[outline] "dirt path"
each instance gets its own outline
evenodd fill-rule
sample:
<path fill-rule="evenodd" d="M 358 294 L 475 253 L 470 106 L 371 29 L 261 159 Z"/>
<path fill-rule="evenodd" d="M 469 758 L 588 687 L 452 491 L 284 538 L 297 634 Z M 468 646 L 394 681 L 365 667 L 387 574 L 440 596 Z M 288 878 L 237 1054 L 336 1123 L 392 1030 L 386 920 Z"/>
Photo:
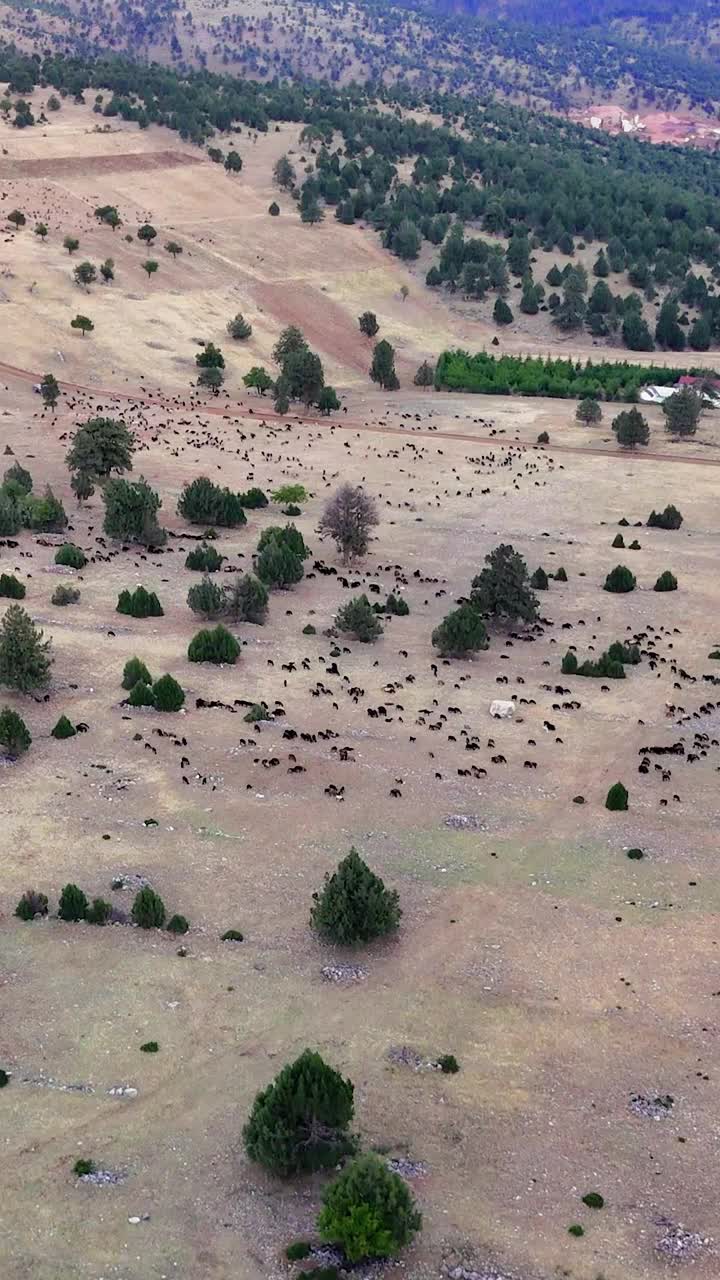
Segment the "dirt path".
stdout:
<path fill-rule="evenodd" d="M 500 446 L 513 446 L 525 449 L 536 448 L 533 444 L 499 437 L 438 430 L 415 429 L 386 425 L 373 425 L 343 416 L 332 421 L 327 417 L 293 414 L 278 415 L 273 409 L 265 407 L 260 399 L 258 408 L 242 403 L 216 405 L 207 403 L 202 406 L 201 412 L 206 415 L 227 418 L 251 416 L 259 422 L 273 421 L 308 426 L 333 426 L 337 429 L 373 434 L 465 442 L 475 445 Z M 582 447 L 552 443 L 551 453 L 560 454 L 616 458 L 622 460 L 668 462 L 720 468 L 720 458 L 680 455 L 650 451 L 628 453 L 592 446 Z M 106 388 L 99 388 L 58 380 L 61 389 L 69 392 L 89 394 L 99 399 L 117 399 L 166 407 L 174 411 L 176 407 L 171 397 L 140 392 L 134 393 Z M 0 375 L 32 384 L 40 382 L 41 374 L 0 362 Z"/>

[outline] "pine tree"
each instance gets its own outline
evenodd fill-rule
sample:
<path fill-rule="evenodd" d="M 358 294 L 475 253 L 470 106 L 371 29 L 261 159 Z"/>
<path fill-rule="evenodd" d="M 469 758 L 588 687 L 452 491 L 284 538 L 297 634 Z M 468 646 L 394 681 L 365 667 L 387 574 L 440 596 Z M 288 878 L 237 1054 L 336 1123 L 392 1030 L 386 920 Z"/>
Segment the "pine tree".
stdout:
<path fill-rule="evenodd" d="M 513 313 L 507 302 L 503 298 L 498 297 L 495 302 L 493 310 L 493 318 L 496 324 L 505 326 L 512 323 L 514 319 Z"/>
<path fill-rule="evenodd" d="M 30 747 L 32 740 L 30 733 L 23 719 L 12 709 L 5 707 L 0 712 L 0 745 L 6 752 L 10 758 L 16 759 Z"/>
<path fill-rule="evenodd" d="M 663 402 L 662 410 L 666 420 L 666 427 L 669 433 L 683 437 L 694 435 L 697 430 L 702 410 L 702 397 L 690 386 L 684 386 Z"/>
<path fill-rule="evenodd" d="M 391 344 L 387 340 L 382 340 L 375 345 L 370 372 L 370 379 L 377 383 L 385 390 L 399 390 L 399 383 L 394 365 L 395 351 Z"/>
<path fill-rule="evenodd" d="M 575 414 L 576 420 L 587 425 L 594 425 L 598 423 L 602 420 L 602 410 L 600 405 L 596 399 L 590 397 L 586 397 L 581 400 L 578 405 Z"/>
<path fill-rule="evenodd" d="M 59 917 L 68 922 L 76 922 L 85 918 L 88 908 L 88 900 L 84 892 L 76 884 L 69 883 L 64 886 L 60 896 L 58 912 Z"/>
<path fill-rule="evenodd" d="M 304 574 L 303 562 L 285 542 L 276 538 L 270 538 L 256 556 L 255 569 L 258 578 L 269 587 L 285 589 L 300 581 Z"/>
<path fill-rule="evenodd" d="M 538 614 L 538 602 L 530 587 L 526 562 L 509 544 L 501 544 L 485 557 L 486 565 L 473 580 L 470 602 L 482 615 L 486 615 L 504 623 L 512 623 L 519 620 L 526 622 L 534 621 Z"/>
<path fill-rule="evenodd" d="M 442 656 L 460 658 L 488 648 L 489 642 L 485 625 L 477 609 L 471 604 L 466 602 L 448 614 L 432 634 L 432 643 Z"/>
<path fill-rule="evenodd" d="M 162 712 L 178 712 L 185 702 L 185 695 L 181 686 L 171 675 L 166 673 L 151 686 L 156 709 Z"/>
<path fill-rule="evenodd" d="M 203 629 L 194 636 L 188 647 L 188 659 L 193 662 L 210 662 L 216 664 L 235 664 L 240 653 L 240 645 L 235 638 L 222 624 L 218 624 L 214 629 Z"/>
<path fill-rule="evenodd" d="M 676 577 L 668 569 L 658 576 L 653 589 L 656 592 L 667 592 L 677 590 L 678 585 Z"/>
<path fill-rule="evenodd" d="M 132 918 L 135 924 L 142 928 L 149 929 L 162 927 L 166 918 L 166 910 L 163 902 L 159 895 L 148 886 L 144 886 L 137 894 L 134 901 L 131 913 Z"/>
<path fill-rule="evenodd" d="M 352 634 L 361 642 L 368 643 L 375 641 L 383 632 L 381 624 L 366 595 L 362 595 L 349 601 L 339 609 L 335 619 L 335 625 L 340 631 Z"/>
<path fill-rule="evenodd" d="M 628 593 L 634 590 L 636 586 L 636 578 L 627 566 L 617 565 L 607 576 L 604 585 L 604 590 L 613 593 L 623 594 Z"/>
<path fill-rule="evenodd" d="M 226 591 L 226 613 L 236 623 L 243 621 L 259 625 L 265 624 L 269 599 L 267 588 L 254 575 L 247 574 L 237 577 Z"/>
<path fill-rule="evenodd" d="M 204 577 L 201 582 L 190 587 L 187 597 L 188 607 L 195 613 L 201 614 L 208 619 L 218 617 L 226 611 L 227 603 L 225 592 L 208 577 Z"/>
<path fill-rule="evenodd" d="M 405 1181 L 375 1154 L 365 1154 L 352 1161 L 323 1193 L 323 1206 L 316 1224 L 322 1240 L 340 1247 L 349 1263 L 354 1264 L 366 1259 L 392 1258 L 409 1243 L 422 1226 L 422 1219 Z"/>
<path fill-rule="evenodd" d="M 27 612 L 20 605 L 11 605 L 7 610 L 0 625 L 0 684 L 24 694 L 46 688 L 49 683 L 52 659 L 49 655 L 51 644 L 49 640 L 45 640 L 43 632 L 36 628 Z"/>
<path fill-rule="evenodd" d="M 639 444 L 645 446 L 649 443 L 649 425 L 638 409 L 634 408 L 629 410 L 623 411 L 614 418 L 612 424 L 612 429 L 620 446 L 624 448 L 634 449 Z"/>
<path fill-rule="evenodd" d="M 387 890 L 382 880 L 371 871 L 355 849 L 351 848 L 350 852 L 340 863 L 333 876 L 326 876 L 323 890 L 313 895 L 314 905 L 311 912 L 311 925 L 324 940 L 342 945 L 351 945 L 387 935 L 397 929 L 402 914 L 397 891 Z"/>
<path fill-rule="evenodd" d="M 124 667 L 122 682 L 122 688 L 129 692 L 136 684 L 141 682 L 149 686 L 152 684 L 152 678 L 145 664 L 138 657 L 133 657 L 127 661 Z"/>
<path fill-rule="evenodd" d="M 617 782 L 610 787 L 607 795 L 605 805 L 606 809 L 613 811 L 626 811 L 628 808 L 629 795 L 627 790 L 621 782 Z"/>
<path fill-rule="evenodd" d="M 269 1086 L 257 1094 L 248 1120 L 243 1130 L 244 1145 L 250 1159 L 261 1164 L 271 1172 L 282 1177 L 329 1168 L 356 1149 L 356 1141 L 348 1130 L 354 1114 L 353 1085 L 327 1064 L 318 1053 L 307 1050 L 298 1059 L 284 1067 Z"/>
<path fill-rule="evenodd" d="M 77 732 L 76 728 L 66 716 L 62 714 L 51 731 L 51 734 L 55 739 L 62 740 L 75 736 Z"/>
<path fill-rule="evenodd" d="M 185 485 L 178 501 L 177 512 L 191 523 L 207 526 L 232 527 L 246 524 L 246 518 L 241 501 L 241 495 L 216 485 L 205 476 L 200 476 Z"/>
<path fill-rule="evenodd" d="M 530 579 L 530 586 L 535 590 L 541 590 L 545 591 L 549 589 L 549 581 L 548 576 L 544 569 L 540 565 L 534 572 Z"/>

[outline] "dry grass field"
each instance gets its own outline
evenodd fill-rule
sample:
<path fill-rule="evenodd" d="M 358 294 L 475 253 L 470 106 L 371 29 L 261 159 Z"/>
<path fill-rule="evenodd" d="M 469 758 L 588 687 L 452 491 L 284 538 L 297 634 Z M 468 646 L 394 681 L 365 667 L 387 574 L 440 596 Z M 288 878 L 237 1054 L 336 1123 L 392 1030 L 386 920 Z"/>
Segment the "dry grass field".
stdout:
<path fill-rule="evenodd" d="M 716 673 L 719 424 L 708 415 L 692 444 L 670 444 L 653 409 L 650 457 L 617 455 L 608 425 L 581 430 L 568 403 L 368 391 L 368 352 L 356 332 L 356 314 L 370 306 L 398 349 L 401 382 L 450 340 L 479 347 L 484 332 L 416 284 L 371 234 L 334 225 L 302 228 L 289 201 L 268 219 L 273 160 L 296 141 L 289 126 L 255 144 L 242 132 L 243 175 L 234 180 L 162 131 L 94 133 L 89 110 L 66 105 L 44 134 L 1 129 L 1 208 L 24 208 L 29 225 L 2 243 L 2 448 L 62 497 L 72 521 L 68 536 L 90 555 L 85 570 L 56 576 L 53 547 L 28 534 L 0 548 L 0 569 L 24 580 L 27 609 L 52 639 L 55 661 L 49 702 L 4 698 L 27 719 L 34 743 L 22 761 L 0 768 L 5 853 L 0 894 L 0 1063 L 12 1076 L 3 1093 L 2 1280 L 273 1280 L 292 1275 L 283 1246 L 312 1230 L 321 1182 L 275 1183 L 246 1161 L 239 1134 L 257 1089 L 308 1045 L 353 1078 L 363 1144 L 426 1166 L 413 1183 L 425 1228 L 394 1272 L 421 1280 L 455 1274 L 491 1280 L 662 1280 L 674 1264 L 700 1280 L 718 1276 L 718 871 L 720 695 L 703 676 Z M 312 551 L 302 583 L 272 595 L 267 625 L 239 627 L 242 655 L 234 668 L 189 663 L 186 646 L 200 624 L 187 607 L 189 528 L 175 512 L 181 486 L 201 473 L 237 489 L 301 481 L 312 495 L 297 522 Z M 134 469 L 160 491 L 169 539 L 162 555 L 105 545 L 100 498 L 77 510 L 63 459 L 73 427 L 99 410 L 125 419 L 139 437 Z M 512 542 L 531 567 L 568 571 L 541 599 L 542 626 L 529 638 L 500 633 L 475 661 L 441 662 L 430 635 L 498 542 Z M 348 956 L 318 943 L 307 926 L 312 893 L 353 844 L 401 898 L 404 914 L 398 939 Z M 129 909 L 132 894 L 110 890 L 115 875 L 141 873 L 191 924 L 184 957 L 170 934 L 14 919 L 17 898 L 29 884 L 56 898 L 68 880 Z M 241 397 L 243 371 L 268 357 L 281 327 L 299 322 L 349 409 L 334 422 L 262 417 L 263 401 Z M 316 530 L 324 501 L 341 479 L 366 485 L 382 517 L 366 562 L 347 573 Z M 411 606 L 372 647 L 325 637 L 340 603 L 363 588 L 380 601 L 397 587 Z M 171 716 L 122 706 L 121 668 L 133 654 L 183 684 L 187 707 Z M 647 656 L 620 683 L 561 676 L 560 661 L 570 643 L 584 656 L 638 633 Z M 228 401 L 190 403 L 196 338 L 220 340 L 229 359 Z M 229 571 L 248 567 L 261 530 L 284 519 L 273 504 L 218 540 Z M 185 249 L 147 284 L 141 245 L 122 236 L 146 218 Z M 115 257 L 117 282 L 82 296 L 60 242 L 69 231 L 82 240 L 74 260 Z M 679 532 L 638 528 L 639 551 L 611 549 L 619 520 L 639 521 L 671 501 L 685 514 Z M 139 621 L 115 613 L 118 592 L 141 583 L 158 593 L 166 616 Z M 10 366 L 88 389 L 66 394 L 54 418 Z M 71 1172 L 79 1155 L 123 1176 L 115 1186 L 80 1185 Z M 627 597 L 602 592 L 605 575 L 619 560 L 633 567 L 639 588 Z M 639 749 L 682 742 L 686 751 L 638 775 Z M 252 340 L 230 350 L 224 322 L 241 309 L 254 325 Z M 96 204 L 116 203 L 127 226 L 113 235 L 91 216 Z M 607 788 L 620 778 L 631 791 L 628 813 L 605 811 Z M 81 602 L 64 610 L 49 603 L 56 583 L 75 579 Z M 274 719 L 249 726 L 235 700 L 266 701 Z M 61 744 L 49 732 L 61 712 L 89 730 Z M 327 981 L 321 970 L 350 962 L 362 967 L 357 981 Z M 421 1067 L 446 1051 L 460 1060 L 455 1077 Z M 518 697 L 514 721 L 489 718 L 496 697 Z M 651 586 L 666 567 L 678 576 L 678 592 L 657 596 Z M 86 340 L 68 327 L 78 309 L 96 320 Z M 402 1045 L 418 1053 L 419 1070 L 388 1055 Z M 44 246 L 31 233 L 37 217 L 52 228 Z M 581 1204 L 589 1190 L 605 1196 L 602 1212 Z M 219 941 L 229 927 L 243 930 L 242 945 Z"/>

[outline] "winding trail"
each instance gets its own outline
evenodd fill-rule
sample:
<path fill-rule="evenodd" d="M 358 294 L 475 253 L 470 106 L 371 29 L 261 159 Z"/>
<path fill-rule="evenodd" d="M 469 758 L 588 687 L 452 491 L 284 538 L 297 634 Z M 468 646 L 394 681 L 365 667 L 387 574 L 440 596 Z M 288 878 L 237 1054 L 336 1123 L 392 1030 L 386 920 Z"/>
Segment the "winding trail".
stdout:
<path fill-rule="evenodd" d="M 372 425 L 345 416 L 335 419 L 307 415 L 279 414 L 256 398 L 257 409 L 242 403 L 204 404 L 200 410 L 194 402 L 192 409 L 205 415 L 224 418 L 251 417 L 259 424 L 270 421 L 302 426 L 319 426 L 369 434 L 394 435 L 406 438 L 425 438 L 449 442 L 459 441 L 476 445 L 514 447 L 524 450 L 540 449 L 538 445 L 498 437 L 439 430 L 417 429 L 386 425 Z M 590 446 L 579 446 L 553 443 L 549 448 L 555 454 L 611 458 L 624 461 L 650 461 L 720 468 L 720 457 L 716 458 L 649 451 L 630 453 Z M 134 393 L 107 388 L 92 387 L 57 379 L 62 391 L 88 394 L 98 399 L 113 399 L 158 406 L 174 412 L 177 408 L 173 400 L 187 392 L 177 392 L 175 397 L 138 391 Z M 17 367 L 0 361 L 0 375 L 34 385 L 42 379 L 42 374 Z M 484 397 L 475 397 L 481 404 Z"/>

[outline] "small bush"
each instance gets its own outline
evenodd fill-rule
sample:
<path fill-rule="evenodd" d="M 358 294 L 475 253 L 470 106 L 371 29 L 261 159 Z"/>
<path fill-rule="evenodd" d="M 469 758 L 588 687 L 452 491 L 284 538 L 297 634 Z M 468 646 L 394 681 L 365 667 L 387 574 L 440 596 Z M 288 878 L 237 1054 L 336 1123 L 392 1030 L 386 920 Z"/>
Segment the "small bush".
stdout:
<path fill-rule="evenodd" d="M 76 569 L 82 569 L 87 563 L 87 558 L 80 548 L 71 543 L 66 543 L 56 551 L 54 559 L 55 564 Z"/>
<path fill-rule="evenodd" d="M 617 533 L 614 538 L 612 543 L 612 547 L 616 549 L 625 549 L 625 543 L 623 535 L 621 533 Z"/>
<path fill-rule="evenodd" d="M 60 717 L 51 731 L 51 735 L 55 738 L 60 740 L 69 738 L 76 735 L 76 730 L 74 726 L 64 714 Z"/>
<path fill-rule="evenodd" d="M 627 850 L 627 855 L 628 859 L 633 860 L 642 860 L 644 856 L 643 850 L 637 847 L 632 848 Z"/>
<path fill-rule="evenodd" d="M 138 586 L 134 592 L 125 590 L 120 593 L 116 608 L 117 612 L 137 618 L 156 617 L 164 616 L 164 612 L 157 596 L 154 592 L 149 592 L 142 586 Z"/>
<path fill-rule="evenodd" d="M 185 698 L 184 691 L 177 681 L 169 674 L 165 674 L 152 685 L 152 693 L 156 709 L 163 712 L 178 712 L 184 704 Z"/>
<path fill-rule="evenodd" d="M 340 1246 L 349 1262 L 355 1263 L 367 1258 L 389 1258 L 395 1256 L 421 1228 L 422 1220 L 408 1187 L 399 1175 L 389 1170 L 377 1155 L 367 1154 L 353 1160 L 323 1193 L 323 1207 L 318 1218 L 318 1230 L 323 1241 Z"/>
<path fill-rule="evenodd" d="M 576 656 L 572 651 L 568 651 L 562 659 L 561 667 L 561 671 L 563 674 L 572 675 L 577 673 L 578 669 L 578 660 Z"/>
<path fill-rule="evenodd" d="M 488 648 L 489 641 L 485 624 L 478 611 L 467 601 L 448 614 L 433 632 L 431 639 L 433 645 L 443 657 L 463 657 Z"/>
<path fill-rule="evenodd" d="M 366 595 L 364 594 L 351 600 L 339 609 L 335 619 L 335 624 L 338 630 L 354 635 L 360 642 L 367 643 L 373 642 L 383 633 L 383 629 Z"/>
<path fill-rule="evenodd" d="M 202 544 L 196 548 L 193 548 L 188 554 L 184 563 L 187 569 L 209 573 L 218 572 L 225 558 L 213 547 Z"/>
<path fill-rule="evenodd" d="M 269 505 L 269 500 L 263 491 L 257 487 L 252 487 L 247 491 L 238 495 L 240 505 L 246 509 L 261 509 Z"/>
<path fill-rule="evenodd" d="M 629 793 L 622 783 L 617 782 L 610 787 L 607 795 L 605 805 L 606 809 L 613 811 L 624 811 L 628 810 Z"/>
<path fill-rule="evenodd" d="M 634 590 L 636 586 L 636 578 L 626 566 L 618 565 L 607 575 L 603 590 L 613 593 L 628 593 Z"/>
<path fill-rule="evenodd" d="M 590 1192 L 582 1197 L 582 1201 L 587 1207 L 598 1210 L 604 1208 L 604 1198 L 600 1193 L 594 1192 Z"/>
<path fill-rule="evenodd" d="M 583 1227 L 579 1224 L 572 1224 L 568 1229 L 568 1234 L 574 1237 L 578 1238 L 584 1236 L 585 1232 Z"/>
<path fill-rule="evenodd" d="M 58 911 L 58 916 L 68 922 L 75 922 L 85 919 L 88 908 L 88 900 L 84 892 L 76 884 L 69 883 L 63 887 L 60 897 Z"/>
<path fill-rule="evenodd" d="M 629 545 L 628 549 L 633 550 L 641 550 L 641 545 L 636 538 Z"/>
<path fill-rule="evenodd" d="M 308 495 L 304 485 L 298 483 L 294 484 L 287 484 L 272 492 L 272 497 L 273 501 L 279 504 L 296 504 L 306 502 Z"/>
<path fill-rule="evenodd" d="M 59 584 L 52 593 L 51 599 L 51 603 L 58 606 L 67 606 L 78 603 L 80 599 L 81 593 L 79 589 L 65 584 Z"/>
<path fill-rule="evenodd" d="M 308 636 L 317 634 L 316 629 L 313 624 L 308 623 L 302 630 L 302 634 Z M 720 651 L 717 656 L 720 657 Z M 712 653 L 710 656 L 713 657 Z"/>
<path fill-rule="evenodd" d="M 564 567 L 560 567 L 555 571 L 554 578 L 556 582 L 567 582 L 568 580 L 567 574 Z"/>
<path fill-rule="evenodd" d="M 101 898 L 94 898 L 86 913 L 86 920 L 90 923 L 99 926 L 104 926 L 108 921 L 111 915 L 112 909 L 111 904 Z"/>
<path fill-rule="evenodd" d="M 259 544 L 255 565 L 257 576 L 268 588 L 286 589 L 300 581 L 304 574 L 302 558 L 282 539 L 273 537 Z"/>
<path fill-rule="evenodd" d="M 31 735 L 22 717 L 12 709 L 5 707 L 0 713 L 0 745 L 11 758 L 18 758 L 28 749 L 32 742 Z"/>
<path fill-rule="evenodd" d="M 148 1041 L 140 1046 L 140 1051 L 147 1053 L 157 1053 L 159 1050 L 159 1045 L 157 1041 Z"/>
<path fill-rule="evenodd" d="M 5 597 L 15 599 L 23 599 L 26 594 L 26 587 L 18 578 L 11 574 L 2 573 L 0 576 L 0 597 Z"/>
<path fill-rule="evenodd" d="M 270 717 L 266 706 L 259 704 L 253 704 L 243 718 L 245 723 L 257 723 Z"/>
<path fill-rule="evenodd" d="M 163 902 L 159 895 L 148 886 L 144 886 L 137 894 L 134 900 L 131 915 L 135 924 L 144 929 L 162 928 L 166 918 L 166 910 Z"/>
<path fill-rule="evenodd" d="M 152 684 L 152 678 L 145 664 L 138 657 L 132 657 L 125 665 L 123 673 L 122 686 L 124 690 L 131 690 L 137 683 L 141 682 L 148 686 Z"/>
<path fill-rule="evenodd" d="M 188 657 L 191 662 L 211 662 L 217 664 L 234 664 L 240 653 L 240 645 L 235 638 L 221 623 L 216 628 L 200 630 L 191 641 L 188 648 Z"/>
<path fill-rule="evenodd" d="M 128 704 L 132 707 L 154 707 L 155 701 L 153 689 L 142 681 L 138 681 L 131 690 L 128 700 Z"/>
<path fill-rule="evenodd" d="M 189 930 L 189 923 L 183 915 L 179 914 L 174 914 L 170 919 L 166 925 L 167 931 L 176 934 L 186 934 Z"/>
<path fill-rule="evenodd" d="M 530 579 L 530 585 L 534 590 L 549 590 L 549 582 L 548 575 L 542 567 L 538 567 L 532 575 Z"/>
<path fill-rule="evenodd" d="M 438 1060 L 438 1065 L 442 1073 L 447 1074 L 454 1074 L 458 1072 L 460 1068 L 455 1055 L 449 1054 L 444 1054 Z"/>
<path fill-rule="evenodd" d="M 373 873 L 355 849 L 351 849 L 332 876 L 326 876 L 323 890 L 313 895 L 314 906 L 311 911 L 311 925 L 324 940 L 344 945 L 366 942 L 393 932 L 398 928 L 402 914 L 397 891 L 387 889 L 381 879 Z"/>
<path fill-rule="evenodd" d="M 77 1177 L 81 1177 L 93 1174 L 98 1169 L 95 1163 L 92 1159 L 86 1158 L 80 1158 L 75 1163 L 73 1167 L 73 1171 Z"/>
<path fill-rule="evenodd" d="M 302 511 L 300 507 L 294 504 L 289 504 L 282 508 L 282 514 L 290 518 L 295 518 L 301 515 Z"/>
<path fill-rule="evenodd" d="M 679 529 L 683 522 L 683 517 L 679 510 L 672 504 L 668 504 L 662 512 L 657 513 L 654 509 L 648 518 L 647 523 L 647 527 L 656 527 L 668 530 L 675 530 Z"/>
<path fill-rule="evenodd" d="M 28 889 L 22 895 L 15 909 L 14 915 L 18 918 L 25 921 L 32 921 L 37 915 L 44 916 L 48 914 L 48 900 L 47 896 L 34 890 Z"/>
<path fill-rule="evenodd" d="M 308 1242 L 302 1241 L 296 1241 L 286 1247 L 285 1254 L 288 1261 L 295 1261 L 307 1258 L 311 1252 L 311 1246 Z"/>
<path fill-rule="evenodd" d="M 653 589 L 656 592 L 667 592 L 677 590 L 678 584 L 676 577 L 668 569 L 658 577 Z"/>
<path fill-rule="evenodd" d="M 542 431 L 537 437 L 537 444 L 549 444 L 549 435 L 547 431 Z"/>
<path fill-rule="evenodd" d="M 409 606 L 404 598 L 391 593 L 386 600 L 385 609 L 386 613 L 397 616 L 407 616 L 410 612 Z"/>
<path fill-rule="evenodd" d="M 241 931 L 232 928 L 225 931 L 221 937 L 221 941 L 225 941 L 240 942 L 244 941 L 244 936 Z"/>
<path fill-rule="evenodd" d="M 3 1088 L 7 1086 L 10 1078 L 8 1074 L 5 1070 L 0 1068 L 0 1088 Z"/>
<path fill-rule="evenodd" d="M 202 581 L 190 587 L 187 597 L 188 607 L 195 613 L 200 614 L 209 619 L 217 617 L 225 612 L 227 605 L 227 597 L 222 588 L 215 583 L 208 577 L 204 577 Z"/>

